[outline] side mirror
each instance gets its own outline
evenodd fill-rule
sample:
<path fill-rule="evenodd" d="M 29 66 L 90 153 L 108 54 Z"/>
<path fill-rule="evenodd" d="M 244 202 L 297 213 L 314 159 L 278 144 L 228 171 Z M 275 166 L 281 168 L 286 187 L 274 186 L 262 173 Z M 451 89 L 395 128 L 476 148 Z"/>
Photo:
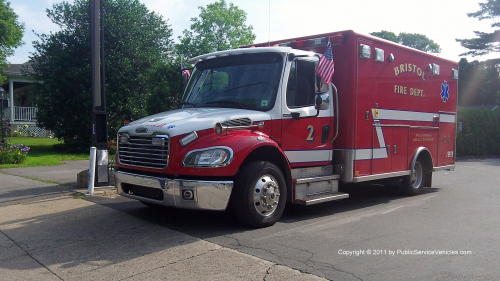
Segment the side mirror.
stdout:
<path fill-rule="evenodd" d="M 330 99 L 328 93 L 324 93 L 316 95 L 315 106 L 316 109 L 319 110 L 325 110 L 329 109 Z"/>

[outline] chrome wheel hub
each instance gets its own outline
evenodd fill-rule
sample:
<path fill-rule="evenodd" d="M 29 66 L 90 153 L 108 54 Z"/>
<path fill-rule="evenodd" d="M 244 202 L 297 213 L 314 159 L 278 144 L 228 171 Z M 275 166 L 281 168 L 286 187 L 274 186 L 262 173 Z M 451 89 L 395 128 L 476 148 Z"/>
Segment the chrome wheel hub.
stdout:
<path fill-rule="evenodd" d="M 423 176 L 423 170 L 421 164 L 418 162 L 416 162 L 413 170 L 411 176 L 411 184 L 413 188 L 418 188 L 420 185 L 421 187 Z"/>
<path fill-rule="evenodd" d="M 279 190 L 279 186 L 275 178 L 269 175 L 264 175 L 258 179 L 254 188 L 254 197 L 253 195 L 254 202 L 254 206 L 257 212 L 263 216 L 268 216 L 272 215 L 278 206 L 280 194 Z"/>

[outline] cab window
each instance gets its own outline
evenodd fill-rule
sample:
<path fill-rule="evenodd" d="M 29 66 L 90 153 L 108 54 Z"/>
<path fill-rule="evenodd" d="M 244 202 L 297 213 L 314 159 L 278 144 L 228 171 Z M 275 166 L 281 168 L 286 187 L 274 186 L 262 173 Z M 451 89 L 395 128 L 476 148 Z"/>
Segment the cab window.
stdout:
<path fill-rule="evenodd" d="M 313 106 L 315 98 L 315 85 L 314 81 L 315 77 L 315 72 L 314 74 L 317 59 L 315 57 L 305 59 L 301 58 L 297 59 L 292 62 L 287 87 L 286 98 L 287 106 L 290 108 Z"/>

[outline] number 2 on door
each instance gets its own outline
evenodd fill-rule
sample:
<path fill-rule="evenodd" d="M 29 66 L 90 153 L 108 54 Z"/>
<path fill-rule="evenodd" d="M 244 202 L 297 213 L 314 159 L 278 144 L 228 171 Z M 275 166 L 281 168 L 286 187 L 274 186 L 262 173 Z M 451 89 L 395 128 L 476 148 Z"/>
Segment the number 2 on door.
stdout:
<path fill-rule="evenodd" d="M 308 141 L 306 142 L 313 142 L 314 140 L 314 131 L 315 131 L 313 126 L 311 125 L 309 125 L 307 129 L 309 132 L 308 136 L 306 140 Z"/>

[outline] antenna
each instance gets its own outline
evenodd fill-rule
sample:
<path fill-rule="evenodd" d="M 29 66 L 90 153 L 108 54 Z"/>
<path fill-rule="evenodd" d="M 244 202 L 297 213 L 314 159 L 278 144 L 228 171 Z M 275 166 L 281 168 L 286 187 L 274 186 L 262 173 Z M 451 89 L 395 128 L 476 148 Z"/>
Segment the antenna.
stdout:
<path fill-rule="evenodd" d="M 271 23 L 271 8 L 270 4 L 271 0 L 269 0 L 269 24 L 268 39 L 268 45 L 270 48 L 270 39 L 271 25 L 270 27 Z"/>

